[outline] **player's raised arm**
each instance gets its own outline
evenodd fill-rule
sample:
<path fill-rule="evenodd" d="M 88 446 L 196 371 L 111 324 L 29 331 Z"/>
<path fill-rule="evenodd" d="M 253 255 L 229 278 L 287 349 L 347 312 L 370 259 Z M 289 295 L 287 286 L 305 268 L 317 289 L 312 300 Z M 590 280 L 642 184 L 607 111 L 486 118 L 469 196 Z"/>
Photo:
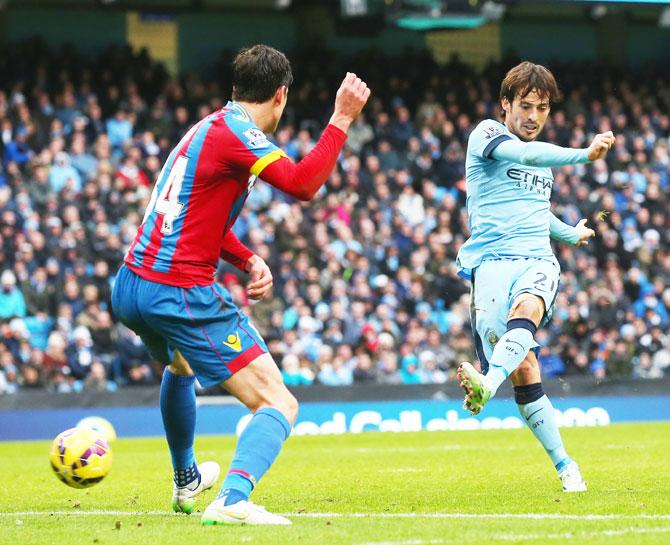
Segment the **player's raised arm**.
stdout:
<path fill-rule="evenodd" d="M 590 162 L 604 157 L 614 142 L 613 132 L 608 132 L 596 135 L 589 147 L 579 149 L 562 147 L 549 143 L 532 141 L 528 142 L 511 139 L 500 142 L 491 153 L 491 157 L 497 160 L 505 160 L 529 166 L 548 167 L 555 167 Z"/>
<path fill-rule="evenodd" d="M 334 112 L 329 123 L 313 150 L 299 162 L 295 163 L 285 156 L 269 164 L 258 174 L 262 179 L 286 193 L 301 200 L 311 200 L 330 175 L 346 138 L 347 129 L 360 113 L 370 95 L 370 91 L 365 82 L 352 73 L 347 73 L 336 95 Z"/>
<path fill-rule="evenodd" d="M 336 95 L 334 112 L 329 123 L 337 127 L 346 133 L 350 125 L 357 117 L 366 103 L 369 97 L 371 92 L 366 83 L 353 73 L 347 73 Z"/>

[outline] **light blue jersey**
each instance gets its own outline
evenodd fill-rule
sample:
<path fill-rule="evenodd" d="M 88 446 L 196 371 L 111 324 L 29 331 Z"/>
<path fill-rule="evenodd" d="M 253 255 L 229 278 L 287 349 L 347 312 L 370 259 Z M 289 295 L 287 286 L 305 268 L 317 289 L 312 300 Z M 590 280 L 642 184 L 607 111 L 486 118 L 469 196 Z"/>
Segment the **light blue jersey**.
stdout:
<path fill-rule="evenodd" d="M 559 283 L 560 268 L 550 245 L 550 237 L 573 244 L 579 240 L 579 232 L 574 227 L 564 224 L 550 212 L 550 199 L 553 182 L 553 174 L 549 167 L 588 162 L 587 150 L 563 148 L 542 142 L 523 142 L 498 121 L 484 120 L 476 127 L 469 138 L 466 160 L 467 206 L 471 236 L 459 251 L 457 262 L 461 276 L 471 280 L 471 319 L 475 340 L 475 347 L 483 370 L 487 369 L 496 343 L 505 332 L 511 306 L 521 293 L 531 293 L 543 299 L 545 312 L 542 324 L 550 318 Z"/>
<path fill-rule="evenodd" d="M 523 142 L 498 121 L 489 119 L 479 123 L 469 137 L 466 159 L 467 205 L 471 235 L 459 252 L 457 260 L 459 274 L 469 279 L 473 270 L 485 259 L 502 259 L 531 258 L 555 260 L 549 240 L 557 221 L 560 227 L 564 227 L 550 212 L 550 197 L 554 181 L 552 172 L 549 166 L 587 162 L 586 150 L 567 149 L 540 142 Z"/>

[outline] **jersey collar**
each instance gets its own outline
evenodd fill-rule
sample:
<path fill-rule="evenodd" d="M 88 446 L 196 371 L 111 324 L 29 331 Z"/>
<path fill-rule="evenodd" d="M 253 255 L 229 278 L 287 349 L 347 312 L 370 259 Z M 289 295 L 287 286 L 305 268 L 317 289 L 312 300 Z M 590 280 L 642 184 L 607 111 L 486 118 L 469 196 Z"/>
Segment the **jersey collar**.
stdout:
<path fill-rule="evenodd" d="M 237 101 L 228 101 L 225 108 L 230 110 L 234 110 L 238 113 L 233 115 L 238 115 L 238 118 L 242 118 L 241 120 L 247 121 L 251 121 L 251 117 L 247 110 Z"/>

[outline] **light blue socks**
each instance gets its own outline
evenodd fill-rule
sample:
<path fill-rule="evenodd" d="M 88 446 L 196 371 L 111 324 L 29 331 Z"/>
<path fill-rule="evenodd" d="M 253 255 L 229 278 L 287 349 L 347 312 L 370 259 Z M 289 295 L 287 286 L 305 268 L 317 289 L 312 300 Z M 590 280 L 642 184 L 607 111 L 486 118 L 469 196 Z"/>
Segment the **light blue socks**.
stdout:
<path fill-rule="evenodd" d="M 495 395 L 498 388 L 511 373 L 517 369 L 531 349 L 537 346 L 534 340 L 534 335 L 537 329 L 534 323 L 527 319 L 510 319 L 507 325 L 507 330 L 495 345 L 493 353 L 489 363 L 490 367 L 486 375 L 491 389 L 491 396 Z"/>
<path fill-rule="evenodd" d="M 542 384 L 535 384 L 515 387 L 515 397 L 519 410 L 527 425 L 549 455 L 557 471 L 561 471 L 571 460 L 564 448 L 561 436 L 556 423 L 553 405 L 543 391 Z"/>

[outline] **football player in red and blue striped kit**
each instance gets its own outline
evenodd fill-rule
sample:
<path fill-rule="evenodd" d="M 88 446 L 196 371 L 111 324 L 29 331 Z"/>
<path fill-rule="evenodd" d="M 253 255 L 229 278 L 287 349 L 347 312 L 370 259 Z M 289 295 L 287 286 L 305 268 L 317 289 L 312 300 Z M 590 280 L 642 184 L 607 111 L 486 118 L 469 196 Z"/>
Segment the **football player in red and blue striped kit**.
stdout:
<path fill-rule="evenodd" d="M 233 62 L 233 101 L 195 124 L 171 152 L 157 180 L 142 223 L 118 273 L 113 290 L 113 309 L 122 322 L 139 334 L 155 359 L 166 365 L 161 387 L 160 406 L 174 470 L 173 510 L 190 514 L 197 495 L 217 482 L 220 467 L 214 462 L 196 463 L 193 448 L 195 424 L 195 379 L 204 387 L 220 384 L 247 406 L 255 414 L 240 436 L 234 457 L 217 499 L 203 512 L 203 524 L 291 524 L 287 519 L 270 513 L 247 500 L 253 488 L 275 460 L 297 417 L 298 403 L 283 383 L 281 375 L 257 330 L 233 302 L 228 292 L 212 280 L 220 257 L 251 275 L 247 290 L 251 299 L 262 299 L 272 288 L 272 274 L 264 261 L 238 240 L 231 229 L 258 177 L 299 200 L 311 200 L 330 175 L 345 140 L 348 128 L 368 100 L 370 90 L 358 76 L 348 72 L 337 93 L 333 115 L 314 149 L 297 164 L 290 160 L 283 151 L 270 142 L 265 134 L 275 131 L 284 109 L 292 79 L 291 65 L 283 53 L 262 44 L 241 51 Z"/>

